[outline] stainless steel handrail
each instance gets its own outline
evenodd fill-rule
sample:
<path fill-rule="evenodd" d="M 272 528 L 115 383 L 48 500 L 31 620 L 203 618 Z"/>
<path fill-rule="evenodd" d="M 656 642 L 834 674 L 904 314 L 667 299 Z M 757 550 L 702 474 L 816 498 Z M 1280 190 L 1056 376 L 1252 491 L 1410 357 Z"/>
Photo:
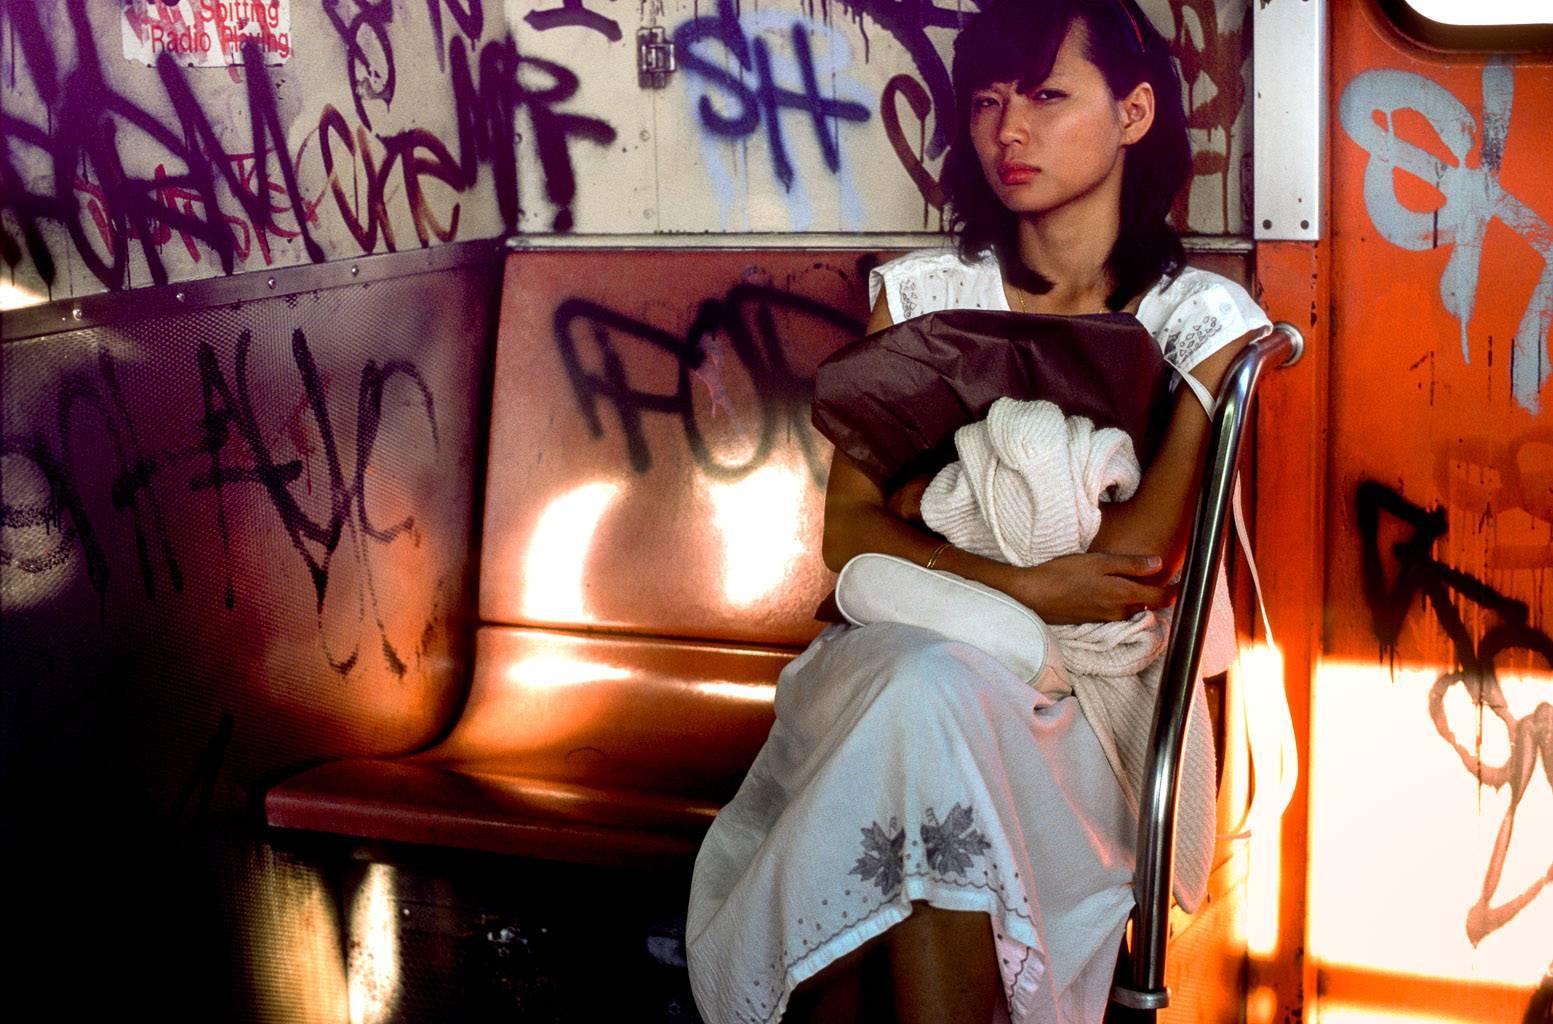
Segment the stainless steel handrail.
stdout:
<path fill-rule="evenodd" d="M 1166 942 L 1172 883 L 1175 816 L 1185 731 L 1217 571 L 1223 552 L 1231 494 L 1255 391 L 1265 368 L 1291 365 L 1303 354 L 1304 338 L 1292 324 L 1280 321 L 1266 337 L 1248 345 L 1231 363 L 1215 402 L 1200 494 L 1195 513 L 1180 590 L 1172 618 L 1151 739 L 1139 816 L 1139 854 L 1135 872 L 1135 893 L 1129 979 L 1113 985 L 1112 1001 L 1139 1010 L 1156 1010 L 1169 1005 L 1169 993 L 1164 983 Z"/>

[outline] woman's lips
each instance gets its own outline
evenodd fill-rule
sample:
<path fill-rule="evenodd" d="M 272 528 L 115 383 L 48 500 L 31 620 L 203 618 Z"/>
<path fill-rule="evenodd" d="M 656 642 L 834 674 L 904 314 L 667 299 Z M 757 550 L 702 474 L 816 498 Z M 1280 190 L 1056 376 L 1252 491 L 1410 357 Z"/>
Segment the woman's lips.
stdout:
<path fill-rule="evenodd" d="M 999 164 L 998 171 L 1000 182 L 1005 185 L 1014 185 L 1027 182 L 1039 173 L 1039 168 L 1031 165 L 1019 163 Z"/>

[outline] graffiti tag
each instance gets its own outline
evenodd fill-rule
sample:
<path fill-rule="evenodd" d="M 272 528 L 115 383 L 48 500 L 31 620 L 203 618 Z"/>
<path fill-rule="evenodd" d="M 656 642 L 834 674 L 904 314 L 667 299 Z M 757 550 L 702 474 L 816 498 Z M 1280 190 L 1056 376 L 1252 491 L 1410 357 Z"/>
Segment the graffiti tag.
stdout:
<path fill-rule="evenodd" d="M 1357 76 L 1343 89 L 1338 112 L 1345 132 L 1369 154 L 1364 175 L 1365 204 L 1376 230 L 1389 242 L 1409 251 L 1425 251 L 1442 245 L 1454 247 L 1439 283 L 1444 307 L 1459 323 L 1463 360 L 1471 361 L 1468 329 L 1479 289 L 1482 251 L 1489 224 L 1497 218 L 1519 236 L 1544 260 L 1542 270 L 1514 337 L 1510 365 L 1512 395 L 1518 404 L 1532 414 L 1540 412 L 1539 394 L 1550 373 L 1549 336 L 1553 321 L 1553 227 L 1498 183 L 1510 123 L 1514 86 L 1514 68 L 1501 63 L 1488 63 L 1482 74 L 1483 116 L 1481 124 L 1471 111 L 1443 86 L 1419 74 L 1389 69 L 1370 70 Z M 1409 109 L 1424 117 L 1454 159 L 1446 161 L 1396 136 L 1394 114 Z M 1394 171 L 1402 170 L 1439 189 L 1445 203 L 1430 213 L 1407 209 L 1395 194 Z M 1481 141 L 1479 165 L 1468 166 L 1467 159 L 1476 139 Z M 1384 128 L 1375 121 L 1377 112 L 1384 117 Z"/>
<path fill-rule="evenodd" d="M 1405 620 L 1416 598 L 1422 596 L 1452 645 L 1456 667 L 1440 675 L 1428 694 L 1430 717 L 1439 735 L 1455 752 L 1466 770 L 1483 784 L 1496 789 L 1509 787 L 1510 799 L 1485 874 L 1479 898 L 1467 912 L 1466 935 L 1474 945 L 1509 922 L 1553 880 L 1553 865 L 1520 893 L 1495 904 L 1518 810 L 1535 776 L 1539 756 L 1548 782 L 1553 787 L 1553 704 L 1545 701 L 1519 719 L 1510 712 L 1496 673 L 1496 660 L 1515 651 L 1536 656 L 1553 669 L 1553 638 L 1530 623 L 1528 606 L 1466 573 L 1435 560 L 1432 547 L 1449 529 L 1444 509 L 1427 510 L 1411 503 L 1391 488 L 1375 482 L 1363 482 L 1356 492 L 1356 513 L 1362 540 L 1362 580 L 1374 632 L 1383 649 L 1394 651 Z M 1481 755 L 1481 728 L 1472 748 L 1462 742 L 1446 718 L 1445 700 L 1452 687 L 1461 685 L 1479 710 L 1499 717 L 1509 735 L 1510 751 L 1501 765 L 1488 764 Z M 1389 582 L 1379 541 L 1382 516 L 1392 516 L 1412 531 L 1390 549 L 1398 568 Z M 1454 599 L 1462 598 L 1490 613 L 1494 623 L 1475 641 Z"/>

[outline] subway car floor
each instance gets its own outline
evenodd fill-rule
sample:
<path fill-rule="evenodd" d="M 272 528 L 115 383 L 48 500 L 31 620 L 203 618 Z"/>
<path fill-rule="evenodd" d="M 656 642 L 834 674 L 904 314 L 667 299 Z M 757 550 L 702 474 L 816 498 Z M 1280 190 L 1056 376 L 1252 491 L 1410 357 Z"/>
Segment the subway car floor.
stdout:
<path fill-rule="evenodd" d="M 8 917 L 21 950 L 11 957 L 17 992 L 34 992 L 16 1005 L 58 1006 L 58 1019 L 85 1020 L 135 1013 L 157 1020 L 346 1024 L 587 1021 L 698 1022 L 684 965 L 683 934 L 687 877 L 581 868 L 466 852 L 372 845 L 337 838 L 201 828 L 149 838 L 132 832 L 88 844 L 48 842 L 29 850 L 12 843 L 15 902 Z"/>

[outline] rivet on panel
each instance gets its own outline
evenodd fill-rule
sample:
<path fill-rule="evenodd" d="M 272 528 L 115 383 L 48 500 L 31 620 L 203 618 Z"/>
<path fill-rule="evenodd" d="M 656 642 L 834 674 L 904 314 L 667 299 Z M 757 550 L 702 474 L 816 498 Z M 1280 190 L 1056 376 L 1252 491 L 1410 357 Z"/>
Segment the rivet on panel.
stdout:
<path fill-rule="evenodd" d="M 178 291 L 175 295 L 175 300 L 180 303 L 186 302 L 186 293 L 183 291 Z"/>
<path fill-rule="evenodd" d="M 274 289 L 276 285 L 276 281 L 274 277 L 267 278 L 266 284 L 269 289 Z"/>
<path fill-rule="evenodd" d="M 71 318 L 78 321 L 84 319 L 84 312 L 81 306 L 72 307 L 71 314 Z"/>
<path fill-rule="evenodd" d="M 350 268 L 350 273 L 353 277 L 359 275 L 359 266 L 353 264 Z"/>

